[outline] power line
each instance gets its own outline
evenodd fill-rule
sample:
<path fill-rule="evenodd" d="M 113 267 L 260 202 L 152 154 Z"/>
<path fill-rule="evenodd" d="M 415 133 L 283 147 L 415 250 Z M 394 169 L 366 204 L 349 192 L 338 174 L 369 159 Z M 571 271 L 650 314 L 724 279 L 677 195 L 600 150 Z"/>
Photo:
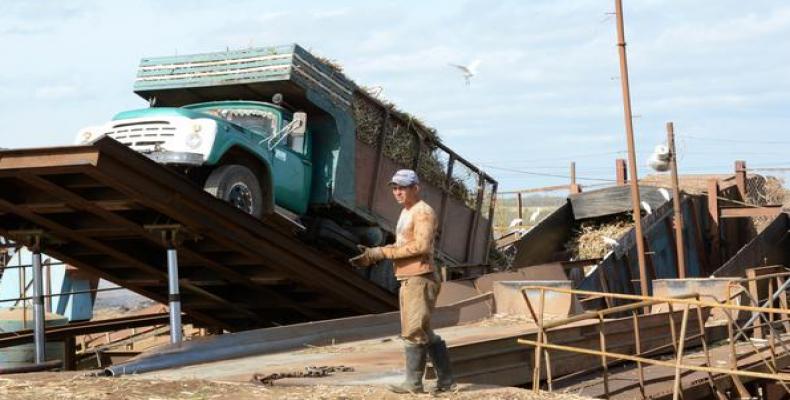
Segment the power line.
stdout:
<path fill-rule="evenodd" d="M 538 176 L 551 177 L 568 179 L 572 179 L 570 175 L 566 175 L 545 173 L 531 171 L 527 171 L 508 168 L 498 167 L 487 167 L 492 169 L 523 174 Z M 616 180 L 610 179 L 596 178 L 575 176 L 577 180 L 599 181 L 602 182 L 616 182 Z"/>
<path fill-rule="evenodd" d="M 790 141 L 761 140 L 747 139 L 733 139 L 723 138 L 709 137 L 690 135 L 682 135 L 683 138 L 690 139 L 701 140 L 718 142 L 733 143 L 747 143 L 770 144 L 790 144 Z"/>
<path fill-rule="evenodd" d="M 478 164 L 494 163 L 501 162 L 519 162 L 554 161 L 574 161 L 579 158 L 590 157 L 595 157 L 605 155 L 621 154 L 625 154 L 626 152 L 624 149 L 619 151 L 615 151 L 594 153 L 588 153 L 572 155 L 563 155 L 563 158 L 554 157 L 548 158 L 537 159 L 531 158 L 524 158 L 516 160 L 501 160 L 501 159 L 489 161 L 477 161 Z"/>

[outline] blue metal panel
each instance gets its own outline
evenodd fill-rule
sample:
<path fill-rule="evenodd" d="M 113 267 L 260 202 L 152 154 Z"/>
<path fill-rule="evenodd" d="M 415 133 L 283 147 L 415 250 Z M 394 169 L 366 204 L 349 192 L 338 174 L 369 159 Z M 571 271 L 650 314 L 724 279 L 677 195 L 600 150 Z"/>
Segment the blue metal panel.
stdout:
<path fill-rule="evenodd" d="M 695 241 L 696 231 L 694 225 L 695 223 L 692 210 L 693 204 L 691 201 L 684 201 L 682 205 L 684 225 L 683 233 L 684 247 L 685 249 L 686 275 L 690 277 L 698 277 L 702 275 L 702 269 L 699 260 L 699 252 L 702 249 L 697 249 L 696 240 Z"/>
<path fill-rule="evenodd" d="M 674 237 L 666 222 L 666 216 L 656 222 L 646 233 L 647 240 L 649 249 L 652 254 L 646 255 L 651 258 L 657 279 L 662 279 L 677 278 L 676 256 L 673 247 Z"/>

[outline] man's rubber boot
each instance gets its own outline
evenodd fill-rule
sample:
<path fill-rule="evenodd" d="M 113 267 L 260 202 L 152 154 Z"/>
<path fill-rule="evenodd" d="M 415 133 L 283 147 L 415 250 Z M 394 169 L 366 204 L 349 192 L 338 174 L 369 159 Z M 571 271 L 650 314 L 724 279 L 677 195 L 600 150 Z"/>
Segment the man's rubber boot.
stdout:
<path fill-rule="evenodd" d="M 450 391 L 455 388 L 455 381 L 451 369 L 451 365 L 449 357 L 449 353 L 445 342 L 441 337 L 437 335 L 433 339 L 427 346 L 428 353 L 432 361 L 437 377 L 436 387 L 430 393 L 438 393 Z"/>
<path fill-rule="evenodd" d="M 404 382 L 399 385 L 390 385 L 389 390 L 395 393 L 401 394 L 414 393 L 423 393 L 423 386 L 422 382 L 427 358 L 426 350 L 426 345 L 418 344 L 406 343 L 405 348 L 406 370 L 406 377 Z"/>

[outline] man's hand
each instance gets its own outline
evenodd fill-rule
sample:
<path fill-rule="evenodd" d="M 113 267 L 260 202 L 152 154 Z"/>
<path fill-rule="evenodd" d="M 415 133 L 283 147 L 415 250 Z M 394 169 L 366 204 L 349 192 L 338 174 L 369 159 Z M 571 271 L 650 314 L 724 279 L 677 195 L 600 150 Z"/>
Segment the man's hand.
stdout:
<path fill-rule="evenodd" d="M 360 250 L 361 254 L 348 260 L 353 267 L 361 268 L 364 267 L 368 267 L 372 265 L 385 258 L 382 249 L 379 247 L 375 247 L 369 248 L 361 245 L 357 245 L 358 249 Z"/>

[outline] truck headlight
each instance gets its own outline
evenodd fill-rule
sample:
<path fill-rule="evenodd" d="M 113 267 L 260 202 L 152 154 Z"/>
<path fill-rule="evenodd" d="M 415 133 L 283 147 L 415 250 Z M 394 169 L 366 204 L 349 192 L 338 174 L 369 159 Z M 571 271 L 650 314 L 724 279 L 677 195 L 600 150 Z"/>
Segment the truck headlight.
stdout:
<path fill-rule="evenodd" d="M 188 135 L 187 136 L 185 142 L 188 147 L 192 149 L 197 149 L 202 143 L 202 138 L 200 134 L 196 132 L 194 132 Z"/>
<path fill-rule="evenodd" d="M 93 133 L 89 131 L 85 131 L 81 133 L 80 137 L 81 143 L 88 143 L 93 137 Z"/>

